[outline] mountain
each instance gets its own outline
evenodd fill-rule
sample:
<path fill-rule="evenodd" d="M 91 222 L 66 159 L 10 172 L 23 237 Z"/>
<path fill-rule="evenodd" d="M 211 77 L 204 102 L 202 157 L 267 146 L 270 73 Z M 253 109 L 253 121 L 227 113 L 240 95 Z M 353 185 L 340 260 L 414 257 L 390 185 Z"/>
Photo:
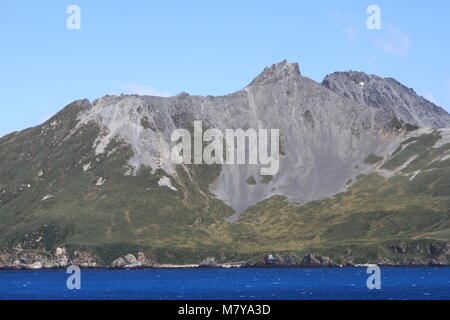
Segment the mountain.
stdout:
<path fill-rule="evenodd" d="M 325 77 L 323 85 L 342 96 L 349 98 L 368 105 L 374 108 L 381 108 L 405 122 L 423 127 L 439 128 L 448 126 L 450 119 L 450 115 L 443 109 L 426 100 L 422 97 L 417 95 L 413 89 L 407 88 L 394 79 L 390 78 L 383 78 L 373 75 L 368 75 L 361 72 L 337 72 Z"/>
<path fill-rule="evenodd" d="M 194 96 L 184 93 L 168 98 L 132 95 L 106 96 L 92 102 L 85 100 L 75 101 L 42 125 L 0 137 L 0 267 L 60 267 L 71 263 L 87 266 L 134 266 L 138 265 L 220 263 L 239 261 L 259 265 L 325 265 L 365 263 L 403 264 L 448 264 L 450 253 L 450 114 L 396 81 L 358 72 L 341 72 L 328 75 L 321 84 L 301 75 L 298 64 L 284 61 L 267 68 L 243 89 L 225 96 Z M 170 161 L 171 135 L 175 129 L 184 128 L 191 131 L 195 120 L 201 120 L 204 128 L 231 129 L 280 129 L 280 170 L 274 176 L 260 176 L 260 165 L 238 165 L 174 164 Z"/>

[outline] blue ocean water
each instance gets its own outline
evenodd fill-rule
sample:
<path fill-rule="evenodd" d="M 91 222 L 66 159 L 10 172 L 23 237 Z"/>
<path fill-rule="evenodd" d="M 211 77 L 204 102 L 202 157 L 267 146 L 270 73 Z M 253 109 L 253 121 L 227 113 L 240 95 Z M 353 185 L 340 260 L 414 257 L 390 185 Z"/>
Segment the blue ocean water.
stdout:
<path fill-rule="evenodd" d="M 450 299 L 450 268 L 381 268 L 382 281 L 380 290 L 367 290 L 366 280 L 370 275 L 366 273 L 366 268 L 289 269 L 164 269 L 142 270 L 81 270 L 81 290 L 72 291 L 67 289 L 66 282 L 69 275 L 64 270 L 50 271 L 0 271 L 0 299 L 56 299 L 60 300 L 83 299 L 128 299 L 171 300 L 188 299 L 193 300 L 218 299 L 247 300 L 260 299 L 269 300 L 284 299 L 293 300 L 316 299 L 396 299 Z"/>

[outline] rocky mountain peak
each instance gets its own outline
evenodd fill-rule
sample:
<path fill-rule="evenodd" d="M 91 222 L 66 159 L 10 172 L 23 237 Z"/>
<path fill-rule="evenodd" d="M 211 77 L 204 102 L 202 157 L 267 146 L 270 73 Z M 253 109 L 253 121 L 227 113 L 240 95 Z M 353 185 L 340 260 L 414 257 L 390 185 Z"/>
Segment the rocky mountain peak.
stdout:
<path fill-rule="evenodd" d="M 274 64 L 270 67 L 266 67 L 252 82 L 250 85 L 265 84 L 269 84 L 277 82 L 284 79 L 292 79 L 294 80 L 300 78 L 301 76 L 298 63 L 290 63 L 285 60 L 281 62 Z"/>
<path fill-rule="evenodd" d="M 371 80 L 380 79 L 380 77 L 372 75 L 369 75 L 363 72 L 355 71 L 347 71 L 345 72 L 335 72 L 326 76 L 323 81 L 323 84 L 327 87 L 332 88 L 338 82 L 351 82 L 356 84 L 360 84 L 362 82 L 365 84 L 369 83 Z"/>
<path fill-rule="evenodd" d="M 344 97 L 349 98 L 358 102 L 394 115 L 405 122 L 423 127 L 435 128 L 450 127 L 450 116 L 445 110 L 422 97 L 416 94 L 415 91 L 403 85 L 393 78 L 384 78 L 374 75 L 369 75 L 362 72 L 349 71 L 347 72 L 336 72 L 326 76 L 323 81 L 322 85 Z"/>

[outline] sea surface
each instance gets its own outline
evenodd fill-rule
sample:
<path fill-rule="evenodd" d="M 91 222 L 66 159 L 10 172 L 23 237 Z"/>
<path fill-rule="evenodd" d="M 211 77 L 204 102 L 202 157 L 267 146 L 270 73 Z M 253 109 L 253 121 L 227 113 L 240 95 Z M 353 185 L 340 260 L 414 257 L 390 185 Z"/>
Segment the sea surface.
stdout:
<path fill-rule="evenodd" d="M 303 269 L 165 269 L 139 270 L 81 270 L 81 290 L 69 290 L 66 283 L 69 276 L 64 270 L 42 271 L 0 271 L 0 299 L 65 300 L 105 299 L 172 300 L 205 300 L 209 299 L 220 300 L 251 300 L 255 299 L 274 300 L 281 299 L 294 300 L 317 299 L 323 300 L 336 299 L 374 299 L 378 300 L 427 299 L 450 299 L 450 268 L 406 268 L 389 267 L 381 268 L 381 290 L 371 290 L 367 289 L 367 280 L 370 275 L 366 273 L 367 268 L 349 268 Z"/>

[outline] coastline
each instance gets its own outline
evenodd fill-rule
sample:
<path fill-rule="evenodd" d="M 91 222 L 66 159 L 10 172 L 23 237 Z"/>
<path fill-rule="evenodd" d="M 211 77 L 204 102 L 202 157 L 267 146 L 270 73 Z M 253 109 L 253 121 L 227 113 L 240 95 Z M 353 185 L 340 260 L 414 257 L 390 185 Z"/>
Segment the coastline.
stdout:
<path fill-rule="evenodd" d="M 380 266 L 391 267 L 450 267 L 450 243 L 445 243 L 440 246 L 435 245 L 428 250 L 426 254 L 406 254 L 408 248 L 401 248 L 393 247 L 393 254 L 389 256 L 380 254 L 375 258 L 371 258 L 363 256 L 345 256 L 333 254 L 306 253 L 278 252 L 257 254 L 247 257 L 238 257 L 239 261 L 228 261 L 223 258 L 218 260 L 212 252 L 207 255 L 193 259 L 188 257 L 176 261 L 173 255 L 170 260 L 166 257 L 154 255 L 151 251 L 125 251 L 102 256 L 93 251 L 69 250 L 65 246 L 58 247 L 51 251 L 35 250 L 25 250 L 19 247 L 6 251 L 0 251 L 0 270 L 41 270 L 64 269 L 71 265 L 86 269 L 130 270 L 145 269 L 165 269 L 248 268 L 329 268 Z"/>
<path fill-rule="evenodd" d="M 328 266 L 315 266 L 293 265 L 286 266 L 278 265 L 255 265 L 249 264 L 243 265 L 235 263 L 226 263 L 213 266 L 203 266 L 199 264 L 160 264 L 144 266 L 126 267 L 119 268 L 115 267 L 95 266 L 79 266 L 81 270 L 104 271 L 124 271 L 147 270 L 183 270 L 228 269 L 336 269 L 359 268 L 367 268 L 373 266 L 393 268 L 424 268 L 428 267 L 439 268 L 450 268 L 450 264 L 441 264 L 437 265 L 431 264 L 374 264 L 370 263 L 366 264 L 352 264 Z M 70 265 L 65 266 L 58 266 L 43 268 L 34 268 L 29 266 L 13 267 L 0 266 L 0 271 L 65 271 Z"/>

